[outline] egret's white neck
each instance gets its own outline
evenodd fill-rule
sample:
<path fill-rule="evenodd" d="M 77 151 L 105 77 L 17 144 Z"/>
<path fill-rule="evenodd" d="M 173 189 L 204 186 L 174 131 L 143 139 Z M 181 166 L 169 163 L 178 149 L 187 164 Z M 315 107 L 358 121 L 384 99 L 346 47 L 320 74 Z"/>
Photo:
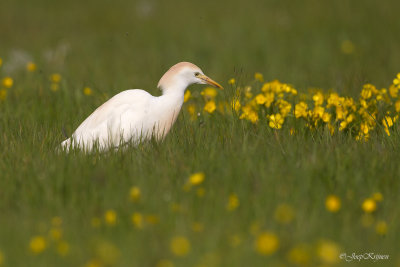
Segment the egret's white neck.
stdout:
<path fill-rule="evenodd" d="M 188 83 L 180 81 L 177 81 L 173 83 L 168 85 L 169 86 L 163 86 L 162 89 L 162 95 L 175 96 L 182 96 L 182 98 L 184 94 L 186 89 L 189 85 Z"/>

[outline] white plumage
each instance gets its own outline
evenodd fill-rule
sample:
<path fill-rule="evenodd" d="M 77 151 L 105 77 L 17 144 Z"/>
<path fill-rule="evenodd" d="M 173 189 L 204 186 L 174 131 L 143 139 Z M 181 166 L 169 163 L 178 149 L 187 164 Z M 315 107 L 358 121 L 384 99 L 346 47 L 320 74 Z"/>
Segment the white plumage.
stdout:
<path fill-rule="evenodd" d="M 102 150 L 113 147 L 117 147 L 128 142 L 136 143 L 142 140 L 146 140 L 153 137 L 160 141 L 167 134 L 176 120 L 182 106 L 184 97 L 184 92 L 188 86 L 195 83 L 202 84 L 209 84 L 222 89 L 220 85 L 205 75 L 200 68 L 193 64 L 188 62 L 181 62 L 171 67 L 163 76 L 157 86 L 163 91 L 161 96 L 156 97 L 141 89 L 133 89 L 124 91 L 116 95 L 103 104 L 98 108 L 87 118 L 82 123 L 72 135 L 72 137 L 62 142 L 61 147 L 67 151 L 72 147 L 78 147 L 89 152 L 96 144 L 100 150 Z"/>

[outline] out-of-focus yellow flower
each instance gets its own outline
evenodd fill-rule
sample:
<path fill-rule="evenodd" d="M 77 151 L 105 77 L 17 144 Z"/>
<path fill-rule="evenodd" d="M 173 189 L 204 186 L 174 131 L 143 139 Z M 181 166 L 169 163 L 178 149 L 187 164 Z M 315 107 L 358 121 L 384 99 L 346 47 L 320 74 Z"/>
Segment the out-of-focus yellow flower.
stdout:
<path fill-rule="evenodd" d="M 306 244 L 300 244 L 294 247 L 288 252 L 287 257 L 290 263 L 298 265 L 307 266 L 309 263 L 311 259 L 311 247 Z"/>
<path fill-rule="evenodd" d="M 232 100 L 231 103 L 231 107 L 232 107 L 235 112 L 236 110 L 236 112 L 240 110 L 241 106 L 240 102 L 238 101 L 240 100 Z"/>
<path fill-rule="evenodd" d="M 2 58 L 0 58 L 0 67 L 1 67 L 3 62 Z"/>
<path fill-rule="evenodd" d="M 7 90 L 5 89 L 0 89 L 0 100 L 5 100 L 7 97 Z"/>
<path fill-rule="evenodd" d="M 53 217 L 51 220 L 51 224 L 56 227 L 60 227 L 62 225 L 62 221 L 61 217 L 57 216 Z"/>
<path fill-rule="evenodd" d="M 190 90 L 186 90 L 185 94 L 184 95 L 184 103 L 188 101 L 190 99 L 191 95 L 191 91 Z"/>
<path fill-rule="evenodd" d="M 319 243 L 317 247 L 317 254 L 322 261 L 327 264 L 333 264 L 339 261 L 339 253 L 341 252 L 339 246 L 335 243 L 331 241 L 325 241 L 327 240 L 319 242 Z"/>
<path fill-rule="evenodd" d="M 102 265 L 100 261 L 96 260 L 91 260 L 85 264 L 85 267 L 102 267 Z"/>
<path fill-rule="evenodd" d="M 211 87 L 207 87 L 201 92 L 201 96 L 202 94 L 207 100 L 212 99 L 214 99 L 217 95 L 218 93 L 216 89 Z"/>
<path fill-rule="evenodd" d="M 34 72 L 37 68 L 36 64 L 32 62 L 28 62 L 26 65 L 26 67 L 27 71 L 32 72 Z"/>
<path fill-rule="evenodd" d="M 141 229 L 143 228 L 143 217 L 141 213 L 136 212 L 132 214 L 131 220 L 133 224 L 136 228 Z"/>
<path fill-rule="evenodd" d="M 57 73 L 55 73 L 51 75 L 50 78 L 51 82 L 55 83 L 59 83 L 61 80 L 61 75 Z"/>
<path fill-rule="evenodd" d="M 156 265 L 156 267 L 174 267 L 174 265 L 172 261 L 165 259 L 158 261 Z"/>
<path fill-rule="evenodd" d="M 313 100 L 316 106 L 318 106 L 322 105 L 324 101 L 324 97 L 322 93 L 321 92 L 317 92 L 317 93 L 313 95 Z"/>
<path fill-rule="evenodd" d="M 34 236 L 30 241 L 29 245 L 30 249 L 33 253 L 38 254 L 42 252 L 46 249 L 46 240 L 41 236 Z"/>
<path fill-rule="evenodd" d="M 104 219 L 106 224 L 112 226 L 114 226 L 117 222 L 117 215 L 115 211 L 110 209 L 111 210 L 107 210 L 104 215 Z"/>
<path fill-rule="evenodd" d="M 129 193 L 129 197 L 132 202 L 138 202 L 140 200 L 141 196 L 141 191 L 139 187 L 135 186 L 133 186 L 132 188 L 131 186 Z"/>
<path fill-rule="evenodd" d="M 264 82 L 264 79 L 262 74 L 257 72 L 256 72 L 254 76 L 255 80 L 256 80 L 260 82 Z"/>
<path fill-rule="evenodd" d="M 380 202 L 383 200 L 383 195 L 379 192 L 375 192 L 372 196 L 372 197 L 375 201 Z"/>
<path fill-rule="evenodd" d="M 398 73 L 396 77 L 393 81 L 393 85 L 395 85 L 399 87 L 400 87 L 400 73 Z"/>
<path fill-rule="evenodd" d="M 196 192 L 196 193 L 198 197 L 203 197 L 205 193 L 205 191 L 204 187 L 201 187 L 197 189 Z"/>
<path fill-rule="evenodd" d="M 5 88 L 11 88 L 13 86 L 14 82 L 12 78 L 10 77 L 5 77 L 4 79 L 3 77 L 2 84 Z"/>
<path fill-rule="evenodd" d="M 93 92 L 91 88 L 87 87 L 86 86 L 83 90 L 84 95 L 89 96 L 93 94 Z"/>
<path fill-rule="evenodd" d="M 238 197 L 235 193 L 231 193 L 233 194 L 230 194 L 226 208 L 228 211 L 232 211 L 236 209 L 239 206 L 240 202 Z"/>
<path fill-rule="evenodd" d="M 397 98 L 398 96 L 398 92 L 400 88 L 400 86 L 391 85 L 389 88 L 389 93 L 392 98 Z"/>
<path fill-rule="evenodd" d="M 275 220 L 280 223 L 285 224 L 287 224 L 291 222 L 294 218 L 295 214 L 293 209 L 290 205 L 286 204 L 280 204 L 276 209 L 274 215 Z"/>
<path fill-rule="evenodd" d="M 340 210 L 341 206 L 341 203 L 340 198 L 335 195 L 330 195 L 326 198 L 325 205 L 326 209 L 329 211 L 334 213 Z"/>
<path fill-rule="evenodd" d="M 307 114 L 308 105 L 304 102 L 299 102 L 299 103 L 295 105 L 295 117 L 298 118 L 302 117 L 307 118 L 307 116 L 308 112 Z"/>
<path fill-rule="evenodd" d="M 154 225 L 159 223 L 160 219 L 158 215 L 147 215 L 145 219 L 147 223 Z"/>
<path fill-rule="evenodd" d="M 191 245 L 189 241 L 186 237 L 182 236 L 176 236 L 171 240 L 170 245 L 170 249 L 173 254 L 180 257 L 187 255 L 190 251 L 191 249 Z"/>
<path fill-rule="evenodd" d="M 375 229 L 376 233 L 380 235 L 386 235 L 387 231 L 387 225 L 385 221 L 378 221 L 376 224 Z"/>
<path fill-rule="evenodd" d="M 91 220 L 91 226 L 95 228 L 97 228 L 101 225 L 101 221 L 100 218 L 96 217 L 93 217 Z"/>
<path fill-rule="evenodd" d="M 216 110 L 216 106 L 215 102 L 211 100 L 212 101 L 209 101 L 205 104 L 204 109 L 207 112 L 211 114 L 212 113 Z"/>
<path fill-rule="evenodd" d="M 268 109 L 274 101 L 275 97 L 275 94 L 273 92 L 269 92 L 265 94 L 266 99 L 265 104 L 265 105 Z"/>
<path fill-rule="evenodd" d="M 284 122 L 284 118 L 278 113 L 279 114 L 274 114 L 269 116 L 269 126 L 274 129 L 281 129 Z"/>
<path fill-rule="evenodd" d="M 255 244 L 255 250 L 259 253 L 263 255 L 270 255 L 277 251 L 279 247 L 279 240 L 277 236 L 273 233 L 269 232 L 264 232 L 260 234 L 256 237 Z"/>
<path fill-rule="evenodd" d="M 266 98 L 264 94 L 258 94 L 255 98 L 257 104 L 262 105 L 266 102 L 267 99 Z"/>
<path fill-rule="evenodd" d="M 367 213 L 371 213 L 375 211 L 376 209 L 376 203 L 374 199 L 372 198 L 368 198 L 364 200 L 362 204 L 362 209 Z"/>
<path fill-rule="evenodd" d="M 4 261 L 4 256 L 2 251 L 0 251 L 0 265 L 2 265 Z M 0 65 L 1 67 L 1 63 L 0 61 Z"/>
<path fill-rule="evenodd" d="M 195 173 L 191 175 L 190 175 L 189 179 L 189 183 L 192 185 L 197 185 L 201 184 L 204 180 L 205 178 L 205 174 L 201 172 L 197 172 L 199 173 Z"/>
<path fill-rule="evenodd" d="M 352 54 L 354 52 L 355 48 L 354 43 L 349 40 L 345 40 L 343 41 L 342 41 L 341 45 L 341 49 L 342 53 L 347 54 Z"/>
<path fill-rule="evenodd" d="M 232 79 L 228 80 L 228 84 L 233 85 L 237 82 L 236 81 L 234 78 L 230 78 Z"/>
<path fill-rule="evenodd" d="M 62 229 L 61 229 L 57 227 L 58 228 L 54 228 L 50 229 L 49 233 L 50 237 L 54 240 L 60 240 L 62 237 Z"/>
<path fill-rule="evenodd" d="M 69 248 L 70 248 L 68 243 L 64 241 L 61 241 L 57 243 L 57 253 L 62 256 L 64 256 L 68 254 L 69 250 Z"/>

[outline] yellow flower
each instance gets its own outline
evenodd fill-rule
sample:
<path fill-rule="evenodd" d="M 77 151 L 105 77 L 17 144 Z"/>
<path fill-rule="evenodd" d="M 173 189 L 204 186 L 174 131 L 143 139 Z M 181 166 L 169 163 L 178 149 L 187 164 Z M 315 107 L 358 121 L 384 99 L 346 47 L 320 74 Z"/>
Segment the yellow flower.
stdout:
<path fill-rule="evenodd" d="M 38 254 L 42 252 L 46 249 L 46 240 L 41 236 L 36 236 L 32 238 L 29 245 L 30 249 L 33 253 Z"/>
<path fill-rule="evenodd" d="M 340 198 L 334 195 L 330 195 L 326 198 L 325 205 L 327 210 L 334 213 L 335 212 L 339 211 L 341 207 L 341 202 Z"/>
<path fill-rule="evenodd" d="M 116 224 L 117 220 L 117 215 L 115 211 L 113 210 L 107 210 L 104 215 L 105 223 L 108 225 L 112 226 Z"/>
<path fill-rule="evenodd" d="M 265 103 L 267 99 L 264 94 L 258 94 L 255 98 L 257 104 L 261 105 Z"/>
<path fill-rule="evenodd" d="M 400 86 L 398 87 L 397 87 L 393 85 L 392 84 L 389 88 L 389 92 L 391 97 L 393 98 L 397 98 L 398 97 L 398 93 Z"/>
<path fill-rule="evenodd" d="M 207 112 L 211 114 L 212 113 L 216 110 L 216 106 L 215 102 L 211 100 L 212 101 L 209 101 L 205 104 L 204 109 Z"/>
<path fill-rule="evenodd" d="M 2 65 L 3 61 L 0 57 L 0 68 Z"/>
<path fill-rule="evenodd" d="M 234 193 L 233 193 L 229 196 L 228 201 L 226 208 L 228 211 L 232 211 L 236 209 L 239 206 L 240 202 L 238 196 Z"/>
<path fill-rule="evenodd" d="M 7 96 L 7 90 L 5 89 L 0 89 L 0 100 L 5 100 Z"/>
<path fill-rule="evenodd" d="M 385 235 L 387 232 L 387 225 L 385 221 L 378 221 L 375 227 L 375 230 L 377 234 L 381 235 Z"/>
<path fill-rule="evenodd" d="M 324 101 L 324 97 L 322 93 L 321 92 L 317 92 L 317 93 L 313 95 L 313 99 L 315 103 L 316 106 L 322 105 Z"/>
<path fill-rule="evenodd" d="M 176 236 L 171 240 L 170 245 L 170 249 L 173 254 L 180 257 L 187 255 L 190 251 L 191 249 L 191 245 L 189 241 L 186 237 L 182 236 Z"/>
<path fill-rule="evenodd" d="M 184 103 L 188 101 L 190 99 L 191 95 L 191 91 L 190 90 L 186 90 L 185 94 L 184 95 Z"/>
<path fill-rule="evenodd" d="M 68 243 L 64 241 L 60 241 L 57 245 L 57 249 L 56 247 L 58 254 L 61 254 L 59 255 L 64 256 L 68 254 L 69 250 L 69 245 Z"/>
<path fill-rule="evenodd" d="M 202 187 L 201 187 L 197 189 L 196 194 L 198 197 L 203 197 L 205 193 L 205 189 Z"/>
<path fill-rule="evenodd" d="M 265 105 L 268 109 L 270 107 L 273 102 L 275 98 L 275 96 L 273 92 L 269 92 L 265 94 L 266 100 Z"/>
<path fill-rule="evenodd" d="M 235 112 L 236 110 L 236 112 L 240 110 L 241 106 L 240 102 L 237 100 L 232 100 L 231 103 L 231 107 L 232 107 Z"/>
<path fill-rule="evenodd" d="M 141 191 L 139 187 L 135 186 L 134 186 L 130 188 L 129 196 L 130 200 L 134 202 L 138 202 L 140 199 L 141 195 Z"/>
<path fill-rule="evenodd" d="M 295 105 L 295 117 L 298 118 L 302 117 L 306 118 L 308 113 L 307 114 L 308 105 L 304 102 L 299 102 L 299 103 Z"/>
<path fill-rule="evenodd" d="M 37 68 L 36 64 L 32 62 L 28 62 L 26 65 L 26 67 L 27 71 L 32 72 L 34 72 Z"/>
<path fill-rule="evenodd" d="M 287 255 L 287 257 L 290 263 L 297 264 L 297 265 L 306 266 L 309 264 L 311 257 L 311 249 L 308 245 L 304 244 L 300 244 L 291 249 Z"/>
<path fill-rule="evenodd" d="M 280 223 L 285 224 L 287 224 L 291 222 L 294 218 L 294 211 L 292 207 L 290 205 L 286 204 L 280 204 L 276 209 L 274 215 L 275 220 Z"/>
<path fill-rule="evenodd" d="M 393 84 L 399 86 L 400 86 L 400 73 L 398 73 L 396 77 L 393 81 Z M 1 63 L 0 65 L 1 67 Z"/>
<path fill-rule="evenodd" d="M 89 96 L 93 94 L 92 89 L 88 87 L 85 87 L 83 90 L 84 95 L 85 95 Z"/>
<path fill-rule="evenodd" d="M 255 242 L 255 250 L 259 253 L 265 255 L 270 255 L 277 251 L 279 247 L 279 240 L 277 236 L 273 233 L 269 232 L 264 232 L 260 234 L 259 234 Z"/>
<path fill-rule="evenodd" d="M 143 228 L 143 217 L 141 213 L 136 212 L 132 214 L 131 220 L 134 226 L 139 229 Z"/>
<path fill-rule="evenodd" d="M 264 79 L 262 74 L 257 72 L 257 74 L 256 72 L 254 76 L 255 80 L 256 80 L 260 82 L 264 82 Z"/>
<path fill-rule="evenodd" d="M 236 81 L 234 78 L 230 78 L 232 79 L 228 80 L 228 84 L 233 85 L 237 82 Z"/>
<path fill-rule="evenodd" d="M 315 117 L 318 118 L 323 118 L 324 112 L 325 114 L 325 108 L 320 106 L 316 106 L 313 111 Z"/>
<path fill-rule="evenodd" d="M 2 265 L 4 261 L 4 256 L 1 250 L 0 253 L 0 265 Z M 1 58 L 0 60 L 0 67 L 1 65 Z"/>
<path fill-rule="evenodd" d="M 91 260 L 85 264 L 85 267 L 102 267 L 102 264 L 97 260 Z"/>
<path fill-rule="evenodd" d="M 5 88 L 10 88 L 12 87 L 14 82 L 12 78 L 10 77 L 5 77 L 4 79 L 3 77 L 2 84 Z"/>
<path fill-rule="evenodd" d="M 367 99 L 371 98 L 373 92 L 377 91 L 376 90 L 375 86 L 374 86 L 370 84 L 365 84 L 363 87 L 362 91 L 361 92 L 361 96 L 362 98 Z"/>
<path fill-rule="evenodd" d="M 269 118 L 269 126 L 272 128 L 277 129 L 281 129 L 282 125 L 284 122 L 284 118 L 278 113 L 279 114 L 271 115 Z"/>
<path fill-rule="evenodd" d="M 379 192 L 377 192 L 373 194 L 372 197 L 375 201 L 379 202 L 383 200 L 383 195 Z"/>
<path fill-rule="evenodd" d="M 121 254 L 119 250 L 113 243 L 106 241 L 99 241 L 94 245 L 96 245 L 95 250 L 96 258 L 102 263 L 101 266 L 117 266 L 117 262 Z"/>
<path fill-rule="evenodd" d="M 192 174 L 189 178 L 189 181 L 191 185 L 197 185 L 201 184 L 204 180 L 205 178 L 205 174 L 201 172 L 200 172 Z"/>
<path fill-rule="evenodd" d="M 353 43 L 349 40 L 345 40 L 343 41 L 342 41 L 341 45 L 341 49 L 342 53 L 347 54 L 352 54 L 354 52 L 355 48 Z"/>
<path fill-rule="evenodd" d="M 367 200 L 366 198 L 362 204 L 362 209 L 367 213 L 371 213 L 375 211 L 376 209 L 376 204 L 375 200 L 371 198 L 367 198 Z"/>
<path fill-rule="evenodd" d="M 331 264 L 338 262 L 339 258 L 340 249 L 338 245 L 331 241 L 321 241 L 318 245 L 317 250 L 317 254 L 319 257 L 324 263 Z"/>
<path fill-rule="evenodd" d="M 326 123 L 328 123 L 329 122 L 331 118 L 331 114 L 330 114 L 326 112 L 322 115 L 322 120 Z"/>
<path fill-rule="evenodd" d="M 55 73 L 50 76 L 50 80 L 54 83 L 59 83 L 61 80 L 61 75 L 57 73 Z"/>
<path fill-rule="evenodd" d="M 50 237 L 54 240 L 60 240 L 62 236 L 62 229 L 58 228 L 53 228 L 51 229 L 50 229 L 49 233 Z"/>
<path fill-rule="evenodd" d="M 217 95 L 218 93 L 216 89 L 211 87 L 207 87 L 201 92 L 201 96 L 202 94 L 207 100 L 212 99 L 214 99 Z"/>
<path fill-rule="evenodd" d="M 173 261 L 172 263 L 170 260 L 163 259 L 163 260 L 158 261 L 156 265 L 156 267 L 174 267 Z"/>
<path fill-rule="evenodd" d="M 154 225 L 159 223 L 159 220 L 160 222 L 159 216 L 155 215 L 147 215 L 145 219 L 147 223 Z"/>

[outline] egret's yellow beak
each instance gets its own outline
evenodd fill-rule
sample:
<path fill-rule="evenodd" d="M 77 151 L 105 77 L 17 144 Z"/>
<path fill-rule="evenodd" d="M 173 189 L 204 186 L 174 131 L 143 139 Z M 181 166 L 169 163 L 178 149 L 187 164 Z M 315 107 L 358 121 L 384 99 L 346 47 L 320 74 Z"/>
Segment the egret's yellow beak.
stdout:
<path fill-rule="evenodd" d="M 206 83 L 212 86 L 216 87 L 220 89 L 224 89 L 223 88 L 221 85 L 210 78 L 208 76 L 200 74 L 196 77 L 202 80 Z"/>

